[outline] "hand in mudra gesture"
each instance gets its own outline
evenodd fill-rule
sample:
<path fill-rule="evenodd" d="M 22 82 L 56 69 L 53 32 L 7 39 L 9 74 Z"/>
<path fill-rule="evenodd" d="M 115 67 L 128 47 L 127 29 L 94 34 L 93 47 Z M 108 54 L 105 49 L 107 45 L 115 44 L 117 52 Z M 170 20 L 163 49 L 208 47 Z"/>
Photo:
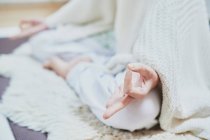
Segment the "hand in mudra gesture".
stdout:
<path fill-rule="evenodd" d="M 11 39 L 21 39 L 30 37 L 44 30 L 48 29 L 48 26 L 41 20 L 32 19 L 30 20 L 21 20 L 19 25 L 21 32 L 18 34 L 11 37 Z"/>
<path fill-rule="evenodd" d="M 124 80 L 124 85 L 116 89 L 114 94 L 112 96 L 108 101 L 106 107 L 107 108 L 103 116 L 104 119 L 108 119 L 109 118 L 119 111 L 125 107 L 134 100 L 140 100 L 146 95 L 153 89 L 156 87 L 159 81 L 159 78 L 157 73 L 152 68 L 142 64 L 138 63 L 133 63 L 128 65 Z"/>

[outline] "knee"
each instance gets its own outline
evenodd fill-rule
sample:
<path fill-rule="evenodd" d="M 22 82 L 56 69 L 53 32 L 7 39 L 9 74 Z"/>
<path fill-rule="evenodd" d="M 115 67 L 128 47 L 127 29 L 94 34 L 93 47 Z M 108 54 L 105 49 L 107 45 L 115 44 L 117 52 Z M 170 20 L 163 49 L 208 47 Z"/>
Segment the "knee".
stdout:
<path fill-rule="evenodd" d="M 143 115 L 145 116 L 145 118 L 151 119 L 151 120 L 156 118 L 159 115 L 161 107 L 161 101 L 159 92 L 158 92 L 154 90 L 150 92 L 143 100 L 139 102 L 137 100 L 136 104 L 138 104 L 135 106 L 138 106 L 138 110 L 137 111 Z"/>
<path fill-rule="evenodd" d="M 132 131 L 139 129 L 143 129 L 144 128 L 148 129 L 157 124 L 157 117 L 160 111 L 160 100 L 158 95 L 155 95 L 158 93 L 150 93 L 149 95 L 142 100 L 139 100 L 135 101 L 122 110 L 116 114 L 111 118 L 107 120 L 103 120 L 103 124 L 104 123 L 109 126 L 111 126 L 115 128 L 127 130 Z"/>
<path fill-rule="evenodd" d="M 46 35 L 46 32 L 48 31 L 43 31 L 45 32 L 42 32 L 36 35 L 32 38 L 29 40 L 29 44 L 31 48 L 31 53 L 32 57 L 33 57 L 40 61 L 44 61 L 50 57 L 48 56 L 52 56 L 53 53 L 52 48 L 53 44 L 47 39 L 48 35 Z"/>

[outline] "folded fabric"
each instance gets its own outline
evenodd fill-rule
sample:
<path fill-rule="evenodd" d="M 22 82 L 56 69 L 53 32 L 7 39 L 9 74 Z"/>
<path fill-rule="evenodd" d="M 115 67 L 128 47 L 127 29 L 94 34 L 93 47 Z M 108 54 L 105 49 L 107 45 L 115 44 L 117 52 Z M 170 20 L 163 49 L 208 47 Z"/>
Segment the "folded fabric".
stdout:
<path fill-rule="evenodd" d="M 163 97 L 162 112 L 161 110 L 160 121 L 161 127 L 165 130 L 176 133 L 191 132 L 195 135 L 202 138 L 210 139 L 210 73 L 209 75 L 210 67 L 209 65 L 210 59 L 209 55 L 210 51 L 210 35 L 208 23 L 208 18 L 205 0 L 161 0 L 157 1 L 153 0 L 134 0 L 130 1 L 112 0 L 101 1 L 97 0 L 88 0 L 86 4 L 81 0 L 74 0 L 72 4 L 70 3 L 58 12 L 47 19 L 46 23 L 52 27 L 62 24 L 76 25 L 87 28 L 86 32 L 81 32 L 77 36 L 77 38 L 96 33 L 109 28 L 114 27 L 117 44 L 117 53 L 133 54 L 139 62 L 146 64 L 154 68 L 160 76 L 162 87 Z M 82 13 L 77 10 L 83 8 Z"/>
<path fill-rule="evenodd" d="M 154 68 L 158 72 L 162 85 L 162 90 L 163 98 L 162 109 L 160 117 L 160 125 L 165 130 L 177 133 L 190 132 L 199 137 L 207 139 L 210 139 L 210 73 L 210 64 L 209 66 L 210 58 L 209 56 L 210 52 L 210 35 L 207 14 L 204 1 L 198 0 L 160 0 L 157 5 L 154 6 L 143 27 L 141 30 L 134 48 L 134 53 L 139 62 L 146 64 Z"/>

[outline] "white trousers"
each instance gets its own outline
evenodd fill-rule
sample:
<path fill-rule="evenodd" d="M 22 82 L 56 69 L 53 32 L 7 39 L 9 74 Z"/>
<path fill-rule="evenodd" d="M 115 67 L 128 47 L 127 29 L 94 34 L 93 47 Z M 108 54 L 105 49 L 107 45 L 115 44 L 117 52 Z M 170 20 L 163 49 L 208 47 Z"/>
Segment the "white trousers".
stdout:
<path fill-rule="evenodd" d="M 112 127 L 132 131 L 137 130 L 135 129 L 149 128 L 155 125 L 157 122 L 156 118 L 160 111 L 160 99 L 157 91 L 153 91 L 147 95 L 141 100 L 135 101 L 116 114 L 108 120 L 104 120 L 102 116 L 106 109 L 106 103 L 117 87 L 121 85 L 123 81 L 125 72 L 119 73 L 115 76 L 107 72 L 106 68 L 102 66 L 113 54 L 113 45 L 112 37 L 109 33 L 105 33 L 101 35 L 96 36 L 77 41 L 65 42 L 55 42 L 50 38 L 45 38 L 53 34 L 57 35 L 56 31 L 48 31 L 40 34 L 28 42 L 31 43 L 33 49 L 32 56 L 42 61 L 43 61 L 55 55 L 64 59 L 70 60 L 72 58 L 79 55 L 88 55 L 93 59 L 93 63 L 83 63 L 78 65 L 68 74 L 67 79 L 68 84 L 73 88 L 84 104 L 88 105 L 90 109 L 97 118 L 105 124 Z"/>
<path fill-rule="evenodd" d="M 79 40 L 69 41 L 63 41 L 62 39 L 63 35 L 61 30 L 60 32 L 59 29 L 57 30 L 51 30 L 42 32 L 35 36 L 29 40 L 29 43 L 32 47 L 32 56 L 38 60 L 40 61 L 44 61 L 49 58 L 53 56 L 57 56 L 65 60 L 69 60 L 75 57 L 82 55 L 90 56 L 94 61 L 96 63 L 103 63 L 109 58 L 114 55 L 115 51 L 115 41 L 113 36 L 113 32 L 111 31 L 93 36 L 85 38 Z M 60 39 L 56 36 L 61 36 Z"/>
<path fill-rule="evenodd" d="M 160 109 L 160 97 L 158 92 L 154 90 L 143 98 L 142 100 L 137 100 L 129 104 L 129 105 L 109 119 L 105 121 L 102 116 L 106 109 L 106 102 L 114 92 L 116 88 L 118 88 L 122 83 L 124 79 L 125 72 L 120 73 L 115 76 L 110 74 L 101 66 L 97 64 L 89 63 L 82 63 L 73 68 L 67 77 L 67 81 L 70 86 L 75 90 L 81 100 L 84 104 L 88 105 L 91 110 L 96 117 L 105 124 L 112 127 L 132 131 L 145 128 L 148 129 L 155 125 L 157 122 L 156 117 L 158 116 Z"/>

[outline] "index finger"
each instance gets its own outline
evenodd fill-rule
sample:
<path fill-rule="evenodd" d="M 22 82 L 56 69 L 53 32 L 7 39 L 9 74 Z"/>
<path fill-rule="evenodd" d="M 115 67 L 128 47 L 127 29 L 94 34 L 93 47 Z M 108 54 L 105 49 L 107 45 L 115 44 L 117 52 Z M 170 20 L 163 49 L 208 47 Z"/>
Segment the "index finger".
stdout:
<path fill-rule="evenodd" d="M 128 69 L 127 69 L 124 80 L 124 86 L 123 90 L 124 94 L 127 94 L 132 87 L 132 72 Z"/>
<path fill-rule="evenodd" d="M 128 95 L 125 96 L 121 99 L 121 100 L 110 107 L 108 108 L 107 109 L 103 116 L 104 119 L 108 119 L 118 112 L 124 108 L 135 99 L 130 96 Z"/>

